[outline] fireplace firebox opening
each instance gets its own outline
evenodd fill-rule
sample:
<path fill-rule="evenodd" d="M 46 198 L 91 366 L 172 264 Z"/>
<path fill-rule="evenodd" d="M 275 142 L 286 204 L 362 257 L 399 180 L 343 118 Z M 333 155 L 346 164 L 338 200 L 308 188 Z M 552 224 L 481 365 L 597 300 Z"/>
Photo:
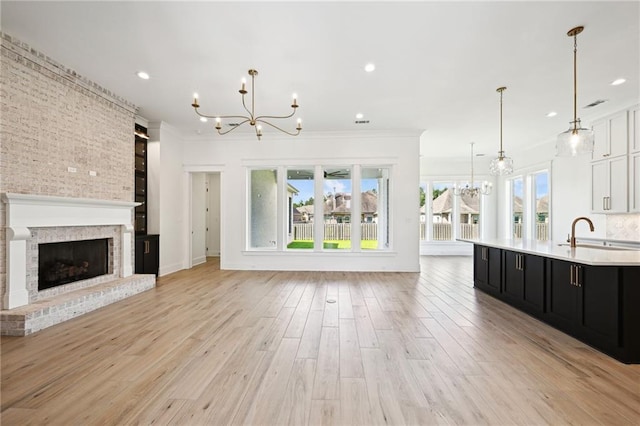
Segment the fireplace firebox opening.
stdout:
<path fill-rule="evenodd" d="M 38 244 L 38 287 L 39 291 L 78 281 L 92 278 L 109 273 L 109 238 L 99 239 Z"/>

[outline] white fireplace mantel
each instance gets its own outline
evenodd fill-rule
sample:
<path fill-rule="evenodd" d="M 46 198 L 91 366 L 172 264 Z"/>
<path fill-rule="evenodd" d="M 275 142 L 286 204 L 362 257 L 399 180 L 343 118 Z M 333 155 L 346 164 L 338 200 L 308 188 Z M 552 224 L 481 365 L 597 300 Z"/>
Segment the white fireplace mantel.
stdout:
<path fill-rule="evenodd" d="M 3 193 L 2 200 L 6 205 L 7 274 L 5 295 L 3 309 L 10 309 L 28 304 L 26 255 L 27 241 L 31 236 L 29 228 L 36 227 L 93 226 L 111 225 L 122 226 L 121 277 L 133 275 L 132 254 L 132 209 L 141 203 L 92 199 L 8 193 Z"/>

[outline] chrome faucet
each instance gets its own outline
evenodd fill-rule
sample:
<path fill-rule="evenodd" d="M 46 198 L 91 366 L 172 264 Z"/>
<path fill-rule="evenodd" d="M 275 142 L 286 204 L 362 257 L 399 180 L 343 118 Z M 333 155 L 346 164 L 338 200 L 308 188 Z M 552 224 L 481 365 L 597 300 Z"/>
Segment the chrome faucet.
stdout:
<path fill-rule="evenodd" d="M 570 246 L 572 247 L 576 247 L 576 243 L 575 232 L 576 223 L 581 220 L 584 220 L 588 222 L 590 229 L 591 232 L 594 232 L 594 226 L 592 222 L 589 218 L 585 217 L 577 217 L 573 222 L 571 228 Z"/>

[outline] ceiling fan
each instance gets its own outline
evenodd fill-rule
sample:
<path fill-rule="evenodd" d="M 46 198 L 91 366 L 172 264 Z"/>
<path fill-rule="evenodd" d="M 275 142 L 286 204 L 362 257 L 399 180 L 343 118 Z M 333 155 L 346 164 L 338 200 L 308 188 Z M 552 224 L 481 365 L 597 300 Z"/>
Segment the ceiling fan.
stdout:
<path fill-rule="evenodd" d="M 324 175 L 324 178 L 346 178 L 350 177 L 350 171 L 345 169 L 338 169 L 331 172 L 326 171 L 323 171 Z"/>
<path fill-rule="evenodd" d="M 333 179 L 350 178 L 350 171 L 346 169 L 331 169 L 323 171 L 323 177 L 326 179 Z M 310 179 L 314 178 L 313 170 L 288 170 L 288 179 Z"/>

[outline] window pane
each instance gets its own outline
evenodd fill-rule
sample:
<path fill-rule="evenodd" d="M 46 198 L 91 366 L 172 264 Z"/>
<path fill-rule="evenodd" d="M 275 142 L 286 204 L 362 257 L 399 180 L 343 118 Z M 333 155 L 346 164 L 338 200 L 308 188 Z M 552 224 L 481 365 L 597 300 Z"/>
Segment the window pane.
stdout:
<path fill-rule="evenodd" d="M 362 168 L 361 173 L 361 227 L 361 249 L 384 249 L 389 247 L 388 203 L 389 173 L 388 169 L 384 168 Z"/>
<path fill-rule="evenodd" d="M 459 227 L 459 234 L 460 238 L 471 239 L 477 239 L 479 235 L 480 205 L 480 195 L 476 196 L 472 196 L 467 194 L 464 194 L 456 198 L 458 199 Z M 461 182 L 459 187 L 464 188 L 468 186 L 471 187 L 470 182 Z"/>
<path fill-rule="evenodd" d="M 314 227 L 313 223 L 314 219 L 314 172 L 313 168 L 293 168 L 287 170 L 287 185 L 290 199 L 289 224 L 289 239 L 287 248 L 294 249 L 313 249 L 314 243 Z"/>
<path fill-rule="evenodd" d="M 420 199 L 420 203 L 419 207 L 420 211 L 420 241 L 426 240 L 427 236 L 426 221 L 426 194 L 427 188 L 426 184 L 421 184 L 419 188 Z"/>
<path fill-rule="evenodd" d="M 349 169 L 343 168 L 324 168 L 324 238 L 323 247 L 326 249 L 351 249 L 351 174 Z"/>
<path fill-rule="evenodd" d="M 536 225 L 535 234 L 537 240 L 545 241 L 549 239 L 549 195 L 548 174 L 547 170 L 534 175 L 535 195 L 535 227 Z"/>
<path fill-rule="evenodd" d="M 432 239 L 438 241 L 445 241 L 452 240 L 453 236 L 452 228 L 453 198 L 453 182 L 436 182 L 433 184 L 432 197 L 432 221 L 433 219 Z"/>
<path fill-rule="evenodd" d="M 524 182 L 522 177 L 517 177 L 512 180 L 512 207 L 513 229 L 513 239 L 521 239 L 523 232 L 523 198 Z"/>
<path fill-rule="evenodd" d="M 250 211 L 251 215 L 250 226 L 250 248 L 275 248 L 277 239 L 277 171 L 274 169 L 250 170 Z"/>

